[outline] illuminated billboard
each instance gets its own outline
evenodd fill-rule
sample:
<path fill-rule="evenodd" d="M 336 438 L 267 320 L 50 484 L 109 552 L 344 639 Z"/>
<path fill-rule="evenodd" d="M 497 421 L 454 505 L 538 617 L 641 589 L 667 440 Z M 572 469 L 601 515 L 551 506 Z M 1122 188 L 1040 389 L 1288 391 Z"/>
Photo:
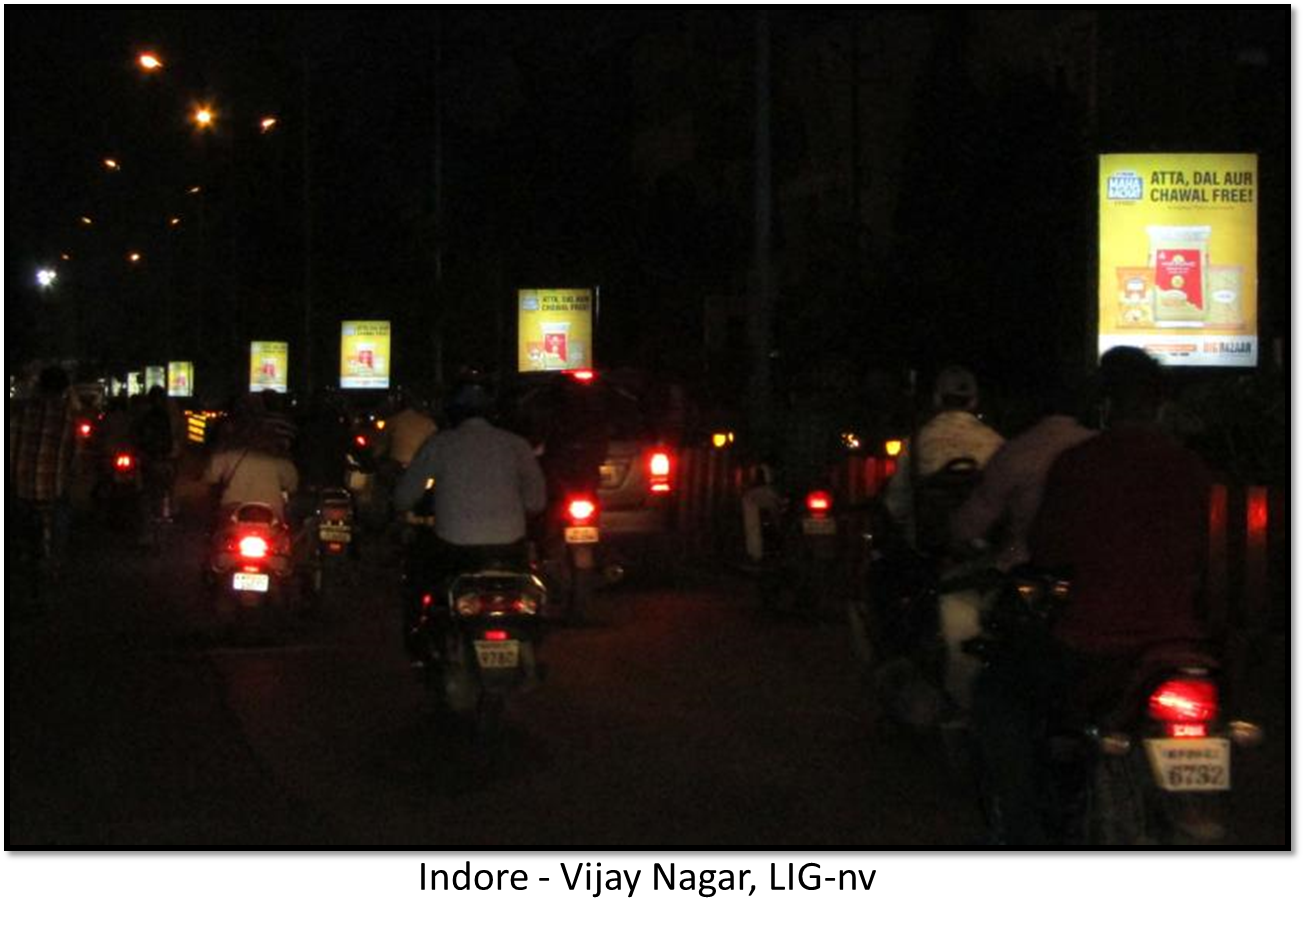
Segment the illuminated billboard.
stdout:
<path fill-rule="evenodd" d="M 251 345 L 250 356 L 250 392 L 269 390 L 285 393 L 288 389 L 288 342 L 253 341 Z"/>
<path fill-rule="evenodd" d="M 147 392 L 155 386 L 165 389 L 166 383 L 166 375 L 164 366 L 146 366 L 144 372 L 144 388 Z"/>
<path fill-rule="evenodd" d="M 390 382 L 390 368 L 391 326 L 389 321 L 355 321 L 343 321 L 341 328 L 340 359 L 340 388 L 345 389 L 387 389 Z"/>
<path fill-rule="evenodd" d="M 1099 188 L 1098 353 L 1120 345 L 1140 347 L 1167 365 L 1254 367 L 1257 363 L 1257 227 L 1258 161 L 1254 154 L 1109 154 L 1100 156 Z"/>
<path fill-rule="evenodd" d="M 193 362 L 172 361 L 167 364 L 167 394 L 171 397 L 189 397 L 193 396 L 194 379 Z"/>
<path fill-rule="evenodd" d="M 518 291 L 518 371 L 523 372 L 588 369 L 594 365 L 592 346 L 594 293 L 592 289 L 523 289 Z"/>

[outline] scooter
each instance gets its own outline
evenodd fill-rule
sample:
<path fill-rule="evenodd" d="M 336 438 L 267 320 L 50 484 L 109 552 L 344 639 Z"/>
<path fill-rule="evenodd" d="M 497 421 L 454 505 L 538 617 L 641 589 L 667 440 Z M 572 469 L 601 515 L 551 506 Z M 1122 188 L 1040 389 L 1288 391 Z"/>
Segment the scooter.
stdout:
<path fill-rule="evenodd" d="M 292 555 L 292 535 L 289 527 L 270 506 L 258 503 L 246 503 L 235 507 L 222 518 L 212 537 L 207 566 L 207 577 L 214 593 L 214 602 L 220 612 L 231 608 L 258 609 L 276 604 L 289 613 L 297 612 L 305 602 Z"/>
<path fill-rule="evenodd" d="M 421 596 L 419 616 L 412 630 L 415 646 L 410 649 L 419 657 L 424 680 L 438 708 L 473 720 L 482 738 L 497 733 L 507 699 L 512 693 L 538 685 L 540 674 L 536 651 L 541 635 L 541 619 L 547 596 L 544 584 L 534 573 L 490 562 L 482 569 L 459 573 L 445 583 L 428 588 Z"/>

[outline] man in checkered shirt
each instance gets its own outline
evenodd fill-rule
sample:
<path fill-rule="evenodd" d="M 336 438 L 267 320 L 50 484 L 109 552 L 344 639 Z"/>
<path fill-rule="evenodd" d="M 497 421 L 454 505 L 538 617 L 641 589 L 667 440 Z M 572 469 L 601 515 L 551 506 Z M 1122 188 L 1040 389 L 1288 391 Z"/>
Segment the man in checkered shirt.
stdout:
<path fill-rule="evenodd" d="M 37 394 L 17 408 L 10 419 L 9 450 L 10 484 L 19 507 L 34 525 L 39 506 L 50 506 L 53 513 L 53 528 L 50 554 L 57 563 L 65 549 L 71 512 L 68 496 L 75 450 L 75 403 L 69 392 L 69 378 L 61 368 L 51 367 L 41 372 Z"/>

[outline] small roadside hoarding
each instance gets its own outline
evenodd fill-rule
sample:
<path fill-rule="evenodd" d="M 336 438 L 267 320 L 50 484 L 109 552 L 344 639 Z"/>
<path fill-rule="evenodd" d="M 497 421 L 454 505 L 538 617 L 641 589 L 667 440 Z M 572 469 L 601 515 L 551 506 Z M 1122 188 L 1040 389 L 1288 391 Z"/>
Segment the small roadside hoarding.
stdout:
<path fill-rule="evenodd" d="M 1257 294 L 1257 241 L 1258 157 L 1253 154 L 1144 154 L 1101 154 L 1099 164 L 1098 354 L 1120 345 L 1140 347 L 1168 366 L 1255 367 L 1258 355 Z"/>
<path fill-rule="evenodd" d="M 341 328 L 340 361 L 340 389 L 387 389 L 390 383 L 391 357 L 391 323 L 387 321 L 353 321 L 343 321 Z"/>
<path fill-rule="evenodd" d="M 593 344 L 594 289 L 518 289 L 518 372 L 562 371 L 588 369 L 594 367 Z"/>
<path fill-rule="evenodd" d="M 167 394 L 171 397 L 193 397 L 194 380 L 193 363 L 184 361 L 169 361 L 167 368 Z"/>
<path fill-rule="evenodd" d="M 164 366 L 146 366 L 144 372 L 144 388 L 146 392 L 155 386 L 162 388 L 166 388 L 166 374 Z"/>
<path fill-rule="evenodd" d="M 288 391 L 288 342 L 255 341 L 251 343 L 250 358 L 250 392 L 257 392 L 268 390 L 284 393 Z"/>

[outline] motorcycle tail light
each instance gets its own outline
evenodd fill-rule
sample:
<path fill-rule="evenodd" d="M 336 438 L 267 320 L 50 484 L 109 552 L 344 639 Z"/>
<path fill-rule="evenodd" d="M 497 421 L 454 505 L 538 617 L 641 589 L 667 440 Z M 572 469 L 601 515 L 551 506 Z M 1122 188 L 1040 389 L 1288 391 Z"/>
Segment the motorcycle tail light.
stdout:
<path fill-rule="evenodd" d="M 239 539 L 239 552 L 242 557 L 253 559 L 257 559 L 265 557 L 268 551 L 268 543 L 263 537 L 255 535 L 248 535 Z"/>
<path fill-rule="evenodd" d="M 117 470 L 123 472 L 129 471 L 134 468 L 135 464 L 134 457 L 129 454 L 120 454 L 115 457 L 114 464 Z"/>
<path fill-rule="evenodd" d="M 433 595 L 429 593 L 422 594 L 421 603 L 423 609 L 427 609 L 433 604 Z"/>
<path fill-rule="evenodd" d="M 806 498 L 806 507 L 809 514 L 818 518 L 826 515 L 832 510 L 832 497 L 827 491 L 817 490 L 809 493 Z"/>
<path fill-rule="evenodd" d="M 595 500 L 586 496 L 571 497 L 566 506 L 567 516 L 572 523 L 581 524 L 589 521 L 597 514 L 597 505 Z"/>
<path fill-rule="evenodd" d="M 1216 684 L 1208 679 L 1174 678 L 1165 681 L 1154 690 L 1149 699 L 1149 714 L 1152 719 L 1172 725 L 1201 725 L 1216 718 L 1218 710 L 1218 693 Z"/>
<path fill-rule="evenodd" d="M 368 445 L 368 441 L 365 435 L 360 434 L 355 436 L 355 443 L 358 448 L 366 448 Z"/>
<path fill-rule="evenodd" d="M 487 641 L 493 641 L 497 642 L 510 640 L 510 636 L 506 630 L 496 629 L 486 630 L 483 634 L 483 639 Z"/>
<path fill-rule="evenodd" d="M 78 426 L 78 433 L 81 438 L 85 439 L 90 437 L 92 432 L 92 425 L 86 421 L 82 421 Z"/>

